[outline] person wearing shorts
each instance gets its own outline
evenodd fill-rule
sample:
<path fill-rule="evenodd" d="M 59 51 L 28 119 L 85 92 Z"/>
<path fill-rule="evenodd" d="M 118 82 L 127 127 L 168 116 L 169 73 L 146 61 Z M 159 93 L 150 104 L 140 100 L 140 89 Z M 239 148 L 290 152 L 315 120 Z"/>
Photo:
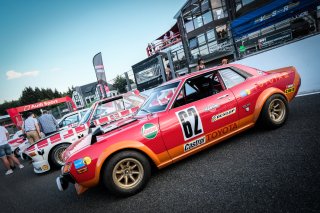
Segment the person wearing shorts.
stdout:
<path fill-rule="evenodd" d="M 1 124 L 0 127 L 0 158 L 4 166 L 7 170 L 5 174 L 8 175 L 13 173 L 13 170 L 11 169 L 9 159 L 13 161 L 20 169 L 25 168 L 13 154 L 10 145 L 8 144 L 9 134 L 5 127 L 4 128 Z"/>

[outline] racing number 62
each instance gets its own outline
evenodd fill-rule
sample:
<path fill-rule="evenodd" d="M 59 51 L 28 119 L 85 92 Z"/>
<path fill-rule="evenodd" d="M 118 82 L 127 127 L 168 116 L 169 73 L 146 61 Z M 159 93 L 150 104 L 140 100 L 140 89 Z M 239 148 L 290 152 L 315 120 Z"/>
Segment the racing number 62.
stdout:
<path fill-rule="evenodd" d="M 192 138 L 202 133 L 203 133 L 203 129 L 201 120 L 199 117 L 199 115 L 195 107 L 193 105 L 192 107 L 176 112 L 176 114 L 178 118 L 183 131 L 184 139 L 187 140 Z"/>

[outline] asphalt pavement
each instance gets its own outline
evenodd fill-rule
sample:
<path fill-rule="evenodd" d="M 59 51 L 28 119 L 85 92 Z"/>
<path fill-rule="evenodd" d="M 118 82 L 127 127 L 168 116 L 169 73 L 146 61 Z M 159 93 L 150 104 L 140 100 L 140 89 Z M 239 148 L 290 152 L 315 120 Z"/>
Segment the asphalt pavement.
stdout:
<path fill-rule="evenodd" d="M 286 125 L 279 129 L 271 131 L 256 127 L 184 160 L 154 173 L 148 185 L 140 194 L 127 198 L 117 198 L 111 195 L 102 187 L 91 189 L 78 197 L 72 184 L 65 192 L 59 192 L 55 183 L 55 178 L 59 175 L 60 171 L 54 171 L 41 175 L 37 175 L 33 173 L 32 165 L 24 162 L 25 168 L 21 170 L 16 169 L 12 175 L 5 177 L 3 166 L 0 167 L 0 212 L 107 212 L 320 212 L 320 130 L 319 126 L 320 110 L 320 94 L 296 98 L 290 105 L 290 114 Z"/>

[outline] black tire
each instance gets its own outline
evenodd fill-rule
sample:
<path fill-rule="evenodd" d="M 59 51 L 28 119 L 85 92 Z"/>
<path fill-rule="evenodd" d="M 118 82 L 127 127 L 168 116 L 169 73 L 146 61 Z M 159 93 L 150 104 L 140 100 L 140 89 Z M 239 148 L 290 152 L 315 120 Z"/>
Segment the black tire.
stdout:
<path fill-rule="evenodd" d="M 49 158 L 50 160 L 51 166 L 58 168 L 60 168 L 64 164 L 62 160 L 62 156 L 61 156 L 64 151 L 70 146 L 70 144 L 64 143 L 56 146 L 51 150 Z"/>
<path fill-rule="evenodd" d="M 260 124 L 264 127 L 268 128 L 269 129 L 275 129 L 280 127 L 284 125 L 288 117 L 289 112 L 288 103 L 287 101 L 282 95 L 278 94 L 273 94 L 275 95 L 270 96 L 265 103 L 262 109 L 260 117 Z"/>
<path fill-rule="evenodd" d="M 139 192 L 146 186 L 151 174 L 151 168 L 149 160 L 142 154 L 138 152 L 134 151 L 123 151 L 116 154 L 106 161 L 101 171 L 102 182 L 105 187 L 114 195 L 124 197 L 133 195 Z M 127 166 L 127 168 L 123 168 L 123 166 Z"/>

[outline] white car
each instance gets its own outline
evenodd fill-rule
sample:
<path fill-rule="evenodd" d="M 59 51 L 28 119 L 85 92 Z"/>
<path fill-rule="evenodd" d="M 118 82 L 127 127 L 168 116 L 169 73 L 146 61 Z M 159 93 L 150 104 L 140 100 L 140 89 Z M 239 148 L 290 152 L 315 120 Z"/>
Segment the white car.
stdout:
<path fill-rule="evenodd" d="M 75 127 L 77 126 L 79 122 L 87 111 L 89 109 L 87 108 L 85 109 L 84 109 L 72 112 L 65 115 L 58 121 L 59 130 L 62 130 L 70 128 Z"/>
<path fill-rule="evenodd" d="M 30 144 L 28 140 L 21 135 L 23 135 L 22 130 L 18 130 L 8 142 L 12 150 L 16 157 L 17 157 L 21 156 L 21 152 L 22 154 Z"/>
<path fill-rule="evenodd" d="M 77 141 L 81 138 L 89 134 L 90 127 L 93 127 L 103 125 L 107 125 L 124 117 L 132 116 L 144 102 L 145 98 L 132 92 L 131 92 L 118 96 L 109 98 L 98 101 L 91 106 L 82 118 L 78 125 L 74 128 L 65 129 L 40 140 L 26 149 L 25 154 L 32 158 L 32 162 L 35 173 L 42 173 L 50 170 L 51 167 L 61 167 L 64 163 L 62 158 L 62 154 L 69 145 Z"/>

